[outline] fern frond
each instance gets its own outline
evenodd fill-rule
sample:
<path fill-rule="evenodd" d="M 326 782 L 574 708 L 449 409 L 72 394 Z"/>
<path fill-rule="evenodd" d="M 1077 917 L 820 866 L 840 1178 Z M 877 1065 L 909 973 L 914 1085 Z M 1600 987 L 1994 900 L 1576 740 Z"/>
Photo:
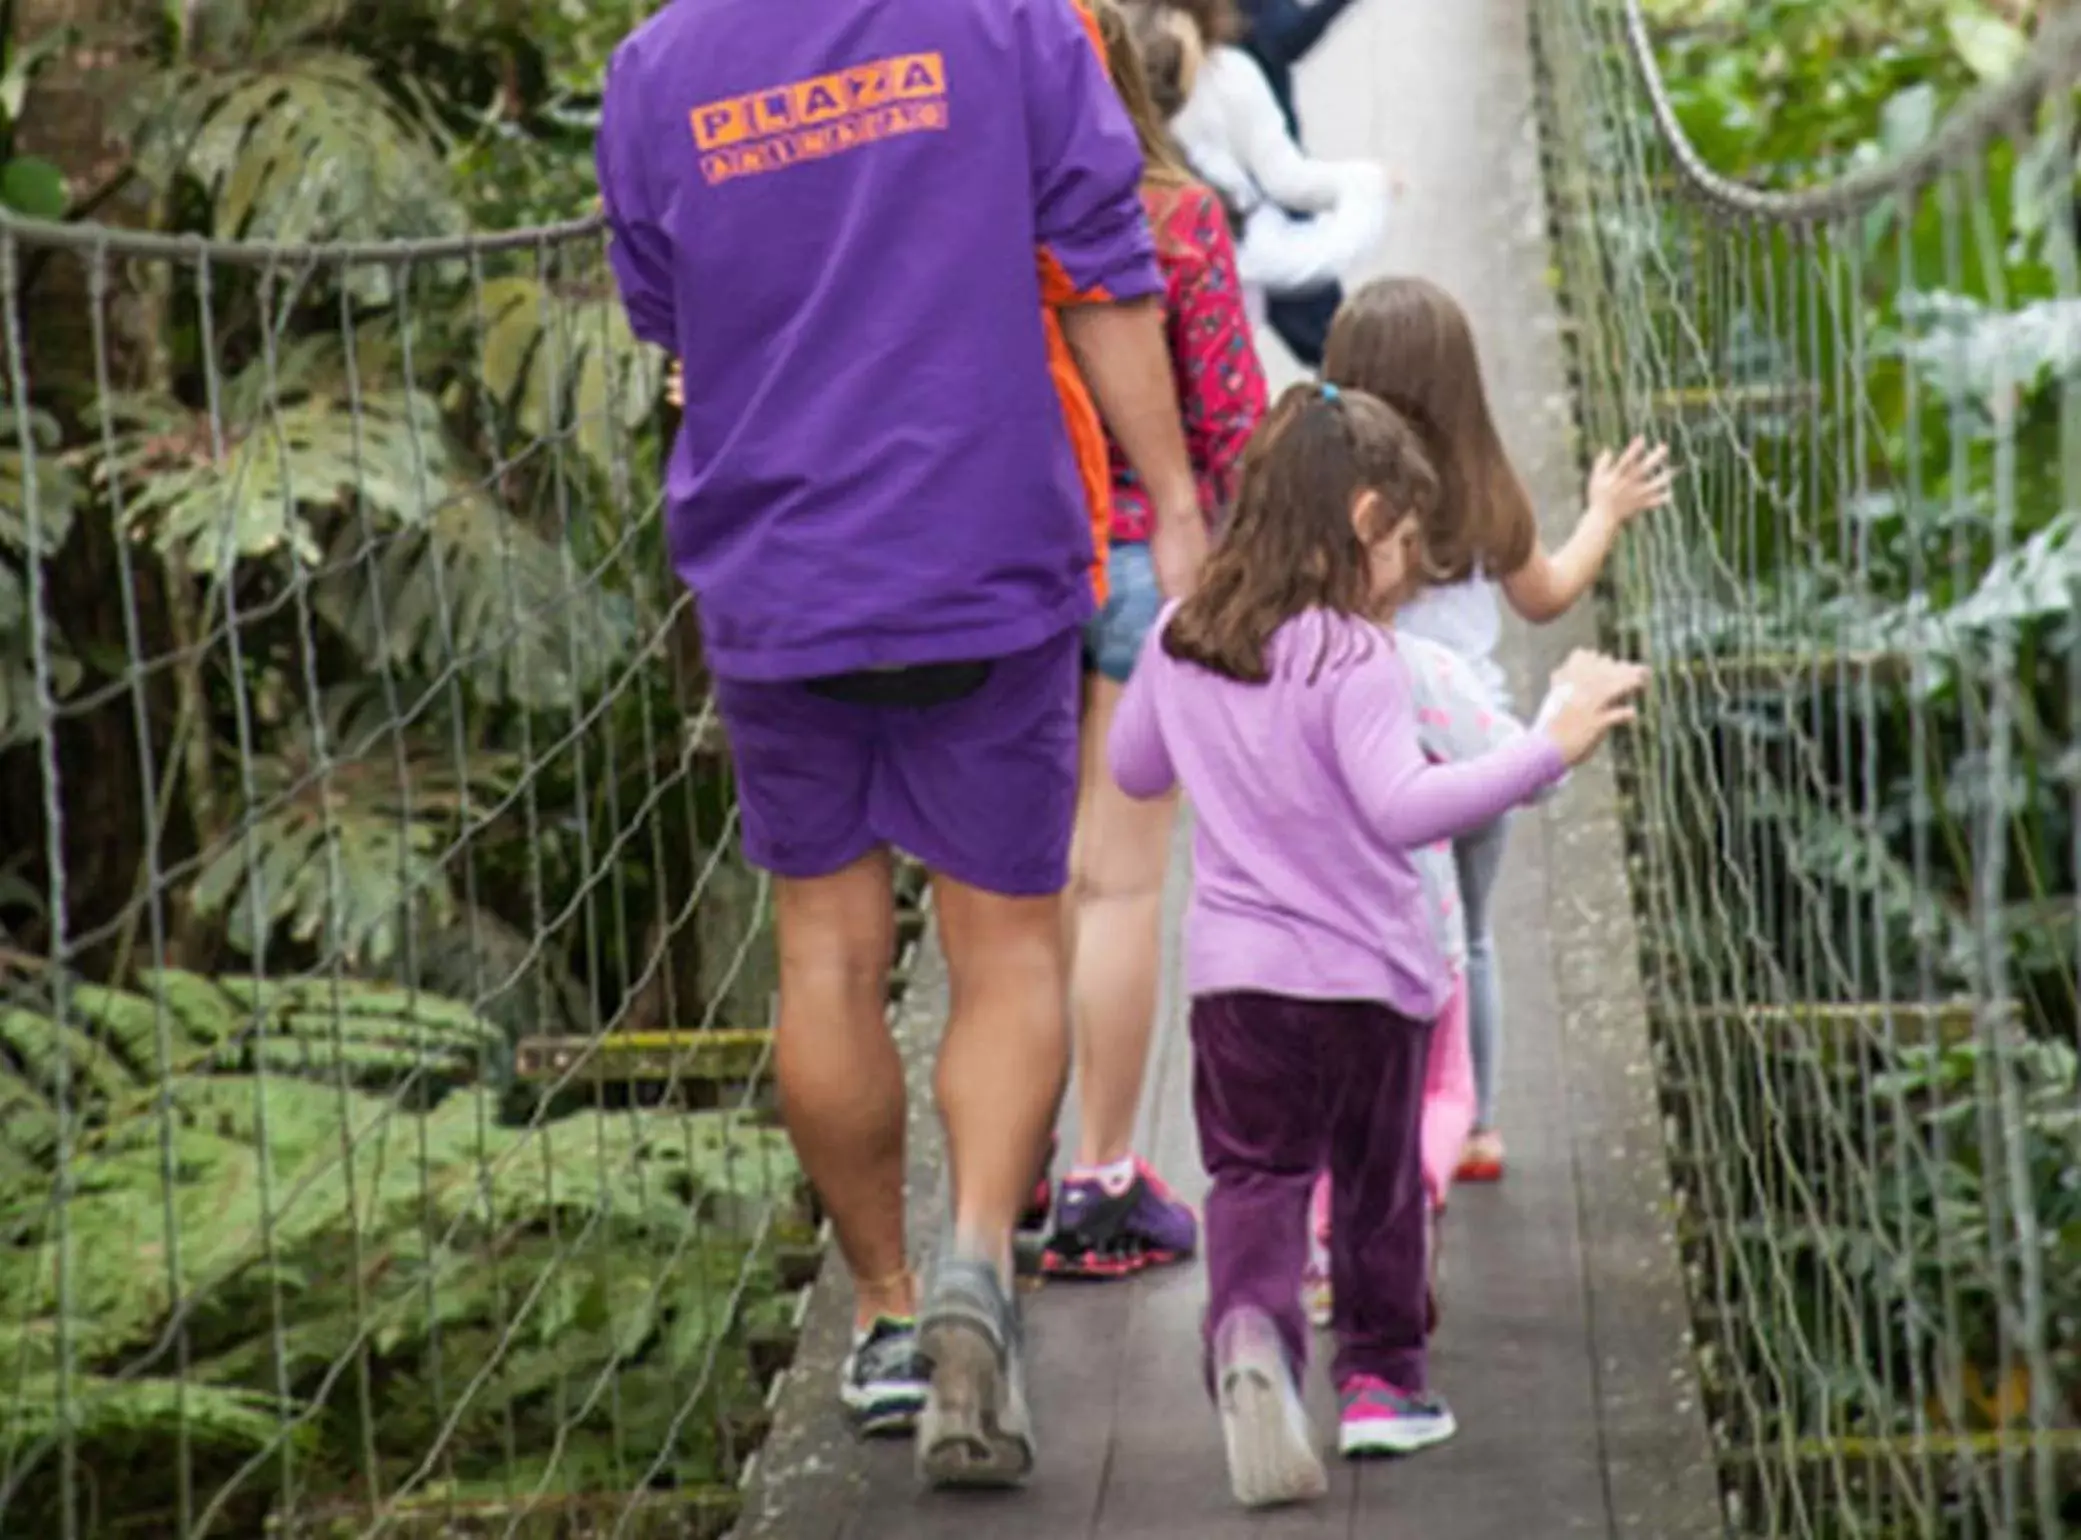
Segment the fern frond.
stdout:
<path fill-rule="evenodd" d="M 460 1218 L 486 1203 L 495 1223 L 521 1215 L 611 1215 L 617 1222 L 678 1235 L 694 1223 L 696 1213 L 734 1202 L 761 1203 L 790 1190 L 797 1167 L 783 1131 L 724 1114 L 689 1117 L 671 1113 L 584 1115 L 500 1133 L 497 1163 L 467 1190 L 445 1194 L 442 1200 Z M 429 1138 L 442 1129 L 475 1130 L 488 1091 L 473 1089 L 452 1096 L 428 1117 Z"/>
<path fill-rule="evenodd" d="M 255 1391 L 161 1378 L 123 1378 L 74 1374 L 68 1387 L 69 1417 L 59 1418 L 56 1374 L 41 1374 L 13 1382 L 9 1401 L 0 1412 L 0 1451 L 18 1456 L 24 1444 L 56 1437 L 67 1427 L 81 1441 L 106 1439 L 127 1441 L 180 1423 L 193 1442 L 245 1450 L 264 1449 L 286 1433 L 291 1413 L 274 1396 Z M 309 1442 L 306 1436 L 291 1434 L 290 1442 Z"/>
<path fill-rule="evenodd" d="M 55 1097 L 61 1078 L 66 1082 L 68 1100 L 75 1105 L 93 1099 L 111 1099 L 132 1088 L 132 1077 L 110 1050 L 77 1028 L 64 1025 L 39 1012 L 21 1008 L 0 1009 L 0 1045 L 21 1067 L 24 1075 L 43 1095 Z"/>
<path fill-rule="evenodd" d="M 246 1025 L 248 1018 L 243 1008 L 210 979 L 181 969 L 145 969 L 138 977 L 146 993 L 160 1000 L 177 1021 L 184 1038 L 201 1046 L 211 1046 L 231 1038 Z"/>
<path fill-rule="evenodd" d="M 31 1169 L 40 1170 L 57 1149 L 59 1121 L 55 1110 L 41 1092 L 24 1080 L 0 1069 L 0 1147 L 18 1159 L 18 1167 L 26 1175 Z"/>
<path fill-rule="evenodd" d="M 221 1070 L 245 1070 L 253 1067 L 329 1081 L 338 1077 L 362 1087 L 387 1086 L 413 1076 L 442 1086 L 466 1081 L 503 1056 L 504 1036 L 496 1026 L 456 1001 L 348 980 L 313 980 L 285 988 L 258 979 L 223 979 L 224 992 L 251 1008 L 264 1021 L 264 1031 L 220 1050 L 216 1062 Z"/>
<path fill-rule="evenodd" d="M 215 1040 L 196 1038 L 175 1011 L 147 996 L 84 982 L 73 984 L 67 1000 L 73 1017 L 99 1042 L 105 1045 L 132 1076 L 145 1083 L 167 1073 L 178 1073 Z"/>
<path fill-rule="evenodd" d="M 47 412 L 30 409 L 26 441 L 13 404 L 0 392 L 0 552 L 23 561 L 39 561 L 54 555 L 69 536 L 81 493 L 77 477 L 60 452 L 60 429 Z M 0 749 L 35 737 L 43 721 L 33 662 L 30 576 L 8 559 L 0 559 Z M 59 698 L 76 689 L 83 670 L 49 625 L 44 631 L 51 687 Z M 35 481 L 33 508 L 29 482 Z"/>

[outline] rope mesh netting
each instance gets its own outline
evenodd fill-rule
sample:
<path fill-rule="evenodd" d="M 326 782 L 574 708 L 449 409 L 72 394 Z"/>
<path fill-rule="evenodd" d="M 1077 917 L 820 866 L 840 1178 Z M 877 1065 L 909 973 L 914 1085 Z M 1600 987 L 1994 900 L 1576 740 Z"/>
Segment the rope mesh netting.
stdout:
<path fill-rule="evenodd" d="M 817 1249 L 813 1215 L 770 1109 L 768 895 L 735 852 L 733 801 L 688 608 L 662 550 L 660 360 L 628 336 L 591 222 L 471 240 L 372 246 L 233 245 L 0 220 L 0 1533 L 181 1535 L 721 1532 Z M 2081 1526 L 2081 1085 L 2077 1085 L 2081 469 L 2074 114 L 2081 20 L 2049 25 L 2016 79 L 1956 113 L 1919 149 L 1810 194 L 1758 195 L 1712 177 L 1676 128 L 1637 6 L 1613 0 L 1541 0 L 1537 18 L 1561 284 L 1571 313 L 1587 442 L 1664 435 L 1687 469 L 1681 502 L 1636 527 L 1612 583 L 1617 631 L 1660 679 L 1627 768 L 1637 894 L 1694 1313 L 1735 1525 L 1759 1535 L 2051 1537 Z"/>
<path fill-rule="evenodd" d="M 734 802 L 688 604 L 662 549 L 663 361 L 627 333 L 594 223 L 416 246 L 273 248 L 2 222 L 0 252 L 0 1122 L 0 1533 L 78 1535 L 715 1534 L 726 1528 L 819 1252 L 816 1219 L 772 1109 L 767 1031 L 774 974 L 766 887 L 736 852 Z"/>
<path fill-rule="evenodd" d="M 1730 184 L 1703 167 L 1678 126 L 1638 4 L 1553 0 L 1535 7 L 1561 286 L 1569 309 L 1587 441 L 1666 436 L 1686 471 L 1679 504 L 1636 527 L 1611 583 L 1616 633 L 1659 677 L 1627 769 L 1636 892 L 1689 1283 L 1730 1509 L 1738 1532 L 1778 1536 L 2052 1536 L 2081 1529 L 2081 1091 L 2076 1079 L 2081 653 L 2081 417 L 2074 86 L 2081 77 L 2081 17 L 2047 22 L 2019 73 L 1958 110 L 1914 149 L 1811 192 L 1764 194 Z"/>

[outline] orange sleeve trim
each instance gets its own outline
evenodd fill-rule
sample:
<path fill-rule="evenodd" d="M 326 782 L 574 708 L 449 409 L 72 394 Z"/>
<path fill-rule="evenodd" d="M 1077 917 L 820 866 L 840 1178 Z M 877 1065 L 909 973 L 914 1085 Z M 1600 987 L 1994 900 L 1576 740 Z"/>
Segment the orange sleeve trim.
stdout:
<path fill-rule="evenodd" d="M 1112 492 L 1109 450 L 1101 419 L 1064 339 L 1059 320 L 1053 310 L 1043 310 L 1050 376 L 1058 395 L 1092 534 L 1094 554 L 1092 581 L 1095 598 L 1102 604 L 1109 593 L 1106 578 L 1111 526 Z"/>
<path fill-rule="evenodd" d="M 1052 251 L 1044 246 L 1036 249 L 1043 302 L 1052 308 L 1112 302 L 1115 296 L 1102 284 L 1080 289 Z"/>
<path fill-rule="evenodd" d="M 1082 24 L 1102 65 L 1108 63 L 1103 34 L 1095 14 L 1083 0 L 1072 0 L 1073 8 Z"/>
<path fill-rule="evenodd" d="M 1086 503 L 1096 555 L 1091 580 L 1096 601 L 1102 605 L 1108 596 L 1107 578 L 1112 496 L 1109 450 L 1099 415 L 1064 339 L 1055 310 L 1068 305 L 1108 302 L 1111 297 L 1103 287 L 1080 291 L 1055 255 L 1044 247 L 1037 252 L 1050 371 L 1057 390 Z M 1095 15 L 1082 0 L 1071 1 L 1102 66 L 1106 61 L 1104 39 Z"/>

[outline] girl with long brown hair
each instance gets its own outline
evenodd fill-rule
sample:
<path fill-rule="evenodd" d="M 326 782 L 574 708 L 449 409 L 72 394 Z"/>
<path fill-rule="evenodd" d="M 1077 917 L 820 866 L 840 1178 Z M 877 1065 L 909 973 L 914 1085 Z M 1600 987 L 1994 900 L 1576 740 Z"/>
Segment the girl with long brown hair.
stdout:
<path fill-rule="evenodd" d="M 1550 554 L 1541 543 L 1531 500 L 1503 445 L 1488 406 L 1473 331 L 1461 307 L 1437 284 L 1411 276 L 1370 283 L 1349 299 L 1330 328 L 1323 377 L 1346 389 L 1366 390 L 1397 407 L 1417 429 L 1437 470 L 1453 538 L 1440 551 L 1439 581 L 1399 615 L 1399 628 L 1448 646 L 1472 664 L 1498 712 L 1509 709 L 1507 685 L 1493 655 L 1501 634 L 1497 590 L 1525 620 L 1544 624 L 1564 614 L 1591 586 L 1625 526 L 1638 514 L 1666 503 L 1672 486 L 1665 448 L 1636 439 L 1620 454 L 1600 454 L 1589 479 L 1584 514 L 1566 543 Z M 1503 1010 L 1488 911 L 1508 828 L 1501 820 L 1454 842 L 1468 947 L 1468 1016 L 1477 1095 L 1476 1121 L 1457 1177 L 1475 1182 L 1500 1180 L 1505 1155 L 1494 1117 Z"/>
<path fill-rule="evenodd" d="M 1203 1161 L 1211 1181 L 1203 1240 L 1209 1275 L 1206 1345 L 1236 1499 L 1250 1507 L 1321 1496 L 1327 1483 L 1297 1388 L 1309 1341 L 1300 1294 L 1310 1194 L 1318 1168 L 1331 1171 L 1340 1446 L 1348 1455 L 1415 1451 L 1452 1435 L 1455 1421 L 1427 1384 L 1421 1112 L 1429 1038 L 1450 986 L 1413 853 L 1425 844 L 1480 826 L 1550 785 L 1629 715 L 1645 670 L 1582 653 L 1567 662 L 1539 725 L 1502 748 L 1453 765 L 1431 764 L 1421 747 L 1410 672 L 1386 619 L 1413 596 L 1453 542 L 1439 480 L 1414 429 L 1387 405 L 1357 393 L 1303 384 L 1285 395 L 1246 454 L 1236 509 L 1195 593 L 1160 616 L 1126 689 L 1108 740 L 1111 772 L 1130 797 L 1190 796 L 1195 810 L 1193 889 L 1183 942 L 1194 1054 L 1194 1101 Z"/>

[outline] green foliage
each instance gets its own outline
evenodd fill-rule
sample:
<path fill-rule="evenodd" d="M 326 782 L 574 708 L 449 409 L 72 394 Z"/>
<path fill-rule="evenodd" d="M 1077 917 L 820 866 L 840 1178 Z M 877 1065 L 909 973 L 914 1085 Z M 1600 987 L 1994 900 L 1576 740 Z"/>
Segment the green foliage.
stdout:
<path fill-rule="evenodd" d="M 1663 76 L 1687 135 L 1713 169 L 1736 179 L 1782 186 L 1828 181 L 1884 152 L 1906 149 L 1932 132 L 1944 109 L 1980 79 L 2008 70 L 2024 43 L 2013 24 L 1979 0 L 1850 0 L 1822 5 L 1806 0 L 1649 0 Z"/>
<path fill-rule="evenodd" d="M 439 138 L 425 104 L 396 97 L 379 84 L 374 63 L 344 51 L 315 49 L 290 53 L 252 68 L 181 68 L 165 74 L 139 103 L 130 131 L 138 173 L 158 188 L 172 187 L 182 177 L 198 182 L 209 200 L 212 235 L 290 243 L 406 237 L 454 233 L 460 214 Z"/>
<path fill-rule="evenodd" d="M 1657 539 L 1653 591 L 1628 618 L 1686 692 L 1662 702 L 1647 773 L 1678 789 L 1651 864 L 1671 894 L 1661 984 L 1675 998 L 1753 1008 L 1738 1021 L 1671 1018 L 1665 1028 L 1686 1082 L 1675 1094 L 1706 1268 L 1719 1278 L 1718 1412 L 1749 1449 L 1999 1428 L 2022 1443 L 2081 1414 L 2081 1075 L 2077 1075 L 2075 707 L 2081 548 L 2070 490 L 2072 388 L 2081 364 L 2081 313 L 2062 279 L 2076 230 L 2076 149 L 2065 101 L 2005 126 L 1981 155 L 1863 213 L 1802 228 L 1712 225 L 1670 189 L 1632 190 L 1591 240 L 1614 265 L 1639 261 L 1666 359 L 1647 347 L 1612 371 L 1614 416 L 1641 379 L 1663 404 L 1673 383 L 1710 410 L 1668 410 L 1688 489 Z M 1779 189 L 1822 184 L 1925 143 L 1968 92 L 2007 76 L 2029 47 L 2011 8 L 1956 0 L 1728 3 L 1668 0 L 1656 6 L 1660 68 L 1687 132 L 1719 173 Z M 1962 1458 L 1919 1518 L 1930 1533 L 1977 1532 Z M 1915 1035 L 1876 1001 L 1975 1001 L 1961 1025 Z M 1995 691 L 2013 714 L 1997 756 L 1987 746 Z M 1872 1512 L 1859 1498 L 1837 1529 L 1800 1523 L 1798 1533 L 1849 1533 Z M 1817 1004 L 1849 1013 L 1827 1029 L 1806 1017 Z"/>
<path fill-rule="evenodd" d="M 373 799 L 355 800 L 338 796 L 321 778 L 274 803 L 214 854 L 193 889 L 191 901 L 200 915 L 226 918 L 230 943 L 248 956 L 263 956 L 277 930 L 351 966 L 381 966 L 399 950 L 401 927 L 425 921 L 442 925 L 452 916 L 453 898 L 442 856 L 448 837 L 422 806 L 415 818 Z"/>
<path fill-rule="evenodd" d="M 57 552 L 69 535 L 80 495 L 78 483 L 60 453 L 57 423 L 46 413 L 30 409 L 25 433 L 15 405 L 0 397 L 0 749 L 31 736 L 42 719 L 34 661 L 29 563 L 44 561 Z M 61 639 L 45 642 L 51 693 L 62 697 L 77 686 L 82 670 Z M 46 639 L 56 630 L 46 610 Z"/>
<path fill-rule="evenodd" d="M 62 171 L 49 160 L 36 156 L 14 156 L 0 163 L 0 203 L 17 213 L 32 219 L 55 220 L 62 217 L 68 205 L 69 194 Z"/>
<path fill-rule="evenodd" d="M 631 334 L 625 313 L 611 294 L 593 286 L 560 287 L 517 276 L 487 282 L 479 298 L 485 329 L 480 374 L 486 387 L 531 438 L 557 435 L 574 428 L 576 445 L 599 466 L 610 465 L 616 446 L 652 414 L 662 382 L 661 359 Z"/>
<path fill-rule="evenodd" d="M 110 416 L 122 425 L 113 452 L 91 456 L 97 488 L 121 493 L 125 528 L 189 571 L 201 575 L 226 572 L 236 560 L 290 553 L 307 565 L 317 565 L 326 553 L 312 522 L 314 512 L 337 510 L 350 495 L 369 517 L 407 526 L 425 523 L 456 467 L 436 405 L 417 392 L 382 392 L 347 399 L 332 394 L 272 395 L 254 417 L 217 422 L 165 401 L 124 397 L 107 403 Z M 246 393 L 255 394 L 257 363 L 238 381 Z"/>
<path fill-rule="evenodd" d="M 0 752 L 10 794 L 38 783 L 45 738 L 61 762 L 68 872 L 45 871 L 40 807 L 0 811 L 33 903 L 8 943 L 34 954 L 55 934 L 65 971 L 0 999 L 0 1405 L 0 1530 L 58 1532 L 56 1440 L 75 1445 L 91 1533 L 262 1532 L 271 1511 L 332 1497 L 555 1494 L 729 1481 L 759 1405 L 743 1324 L 787 1312 L 771 1262 L 772 1226 L 799 1230 L 798 1178 L 779 1130 L 728 1114 L 601 1110 L 515 1127 L 508 1046 L 522 1034 L 596 1030 L 668 968 L 656 998 L 698 1021 L 737 946 L 765 922 L 757 897 L 717 882 L 688 916 L 688 882 L 731 828 L 728 774 L 684 745 L 682 695 L 658 644 L 665 587 L 654 420 L 662 359 L 628 334 L 597 240 L 454 262 L 139 262 L 110 270 L 105 399 L 35 401 L 36 536 L 32 542 L 17 411 L 0 411 Z M 189 0 L 111 10 L 101 47 L 157 65 L 119 114 L 142 213 L 161 231 L 290 243 L 457 234 L 471 222 L 567 219 L 592 207 L 591 130 L 606 55 L 651 1 Z M 46 583 L 48 718 L 29 667 L 29 574 Z M 229 950 L 254 977 L 209 976 Z"/>
<path fill-rule="evenodd" d="M 796 1177 L 783 1134 L 730 1114 L 594 1113 L 527 1127 L 505 1126 L 475 1072 L 503 1035 L 466 1006 L 423 994 L 327 979 L 293 984 L 159 972 L 140 994 L 73 984 L 67 1023 L 19 1006 L 0 1019 L 0 1351 L 13 1387 L 0 1419 L 0 1458 L 29 1484 L 9 1507 L 10 1529 L 50 1503 L 49 1441 L 68 1427 L 84 1462 L 173 1460 L 176 1438 L 186 1438 L 205 1498 L 244 1455 L 289 1444 L 302 1452 L 307 1487 L 343 1490 L 364 1478 L 369 1446 L 388 1486 L 414 1467 L 444 1429 L 458 1480 L 488 1480 L 506 1469 L 510 1445 L 564 1454 L 540 1468 L 556 1487 L 611 1480 L 619 1447 L 658 1453 L 697 1480 L 716 1469 L 717 1412 L 744 1397 L 738 1300 L 776 1286 L 752 1247 L 758 1226 L 794 1213 Z M 50 1064 L 92 1065 L 97 1101 L 52 1104 Z M 163 1481 L 104 1496 L 104 1522 L 147 1513 Z M 61 1175 L 52 1129 L 63 1116 L 74 1153 Z M 710 1384 L 701 1372 L 718 1353 L 737 1370 Z M 430 1082 L 454 1088 L 438 1100 L 400 1096 Z"/>
<path fill-rule="evenodd" d="M 600 687 L 631 654 L 637 641 L 636 607 L 577 566 L 572 551 L 514 518 L 483 493 L 459 489 L 419 528 L 368 555 L 358 532 L 342 528 L 316 595 L 316 607 L 371 665 L 396 665 L 426 679 L 457 670 L 484 699 L 550 712 Z"/>
<path fill-rule="evenodd" d="M 13 153 L 16 127 L 21 121 L 31 82 L 49 60 L 73 42 L 70 28 L 55 28 L 23 44 L 13 37 L 0 35 L 0 204 L 18 215 L 51 222 L 65 216 L 71 195 L 62 169 L 43 156 Z"/>
<path fill-rule="evenodd" d="M 1809 1379 L 1828 1386 L 1823 1427 L 1809 1407 L 1786 1424 L 1794 1435 L 1909 1432 L 1929 1409 L 1880 1388 L 1928 1384 L 1934 1403 L 1956 1402 L 1965 1386 L 1993 1381 L 2018 1292 L 2019 1236 L 2008 1159 L 2015 1148 L 2036 1200 L 2031 1233 L 2046 1287 L 2047 1352 L 2065 1386 L 2081 1390 L 2081 1192 L 2070 1177 L 2081 1165 L 2081 1078 L 2072 1046 L 2029 1040 L 2010 1030 L 1946 1043 L 1867 1044 L 1855 1055 L 1826 1056 L 1777 1047 L 1750 1071 L 1774 1089 L 1771 1110 L 1786 1147 L 1807 1152 L 1808 1181 L 1781 1189 L 1805 1199 L 1756 1216 L 1741 1232 L 1758 1276 L 1786 1275 L 1803 1291 L 1805 1350 L 1846 1354 L 1856 1342 L 1827 1311 L 1854 1300 L 1864 1340 L 1895 1356 L 1881 1375 L 1853 1357 L 1816 1365 Z M 1985 1413 L 1968 1405 L 1964 1419 L 1979 1426 Z"/>

